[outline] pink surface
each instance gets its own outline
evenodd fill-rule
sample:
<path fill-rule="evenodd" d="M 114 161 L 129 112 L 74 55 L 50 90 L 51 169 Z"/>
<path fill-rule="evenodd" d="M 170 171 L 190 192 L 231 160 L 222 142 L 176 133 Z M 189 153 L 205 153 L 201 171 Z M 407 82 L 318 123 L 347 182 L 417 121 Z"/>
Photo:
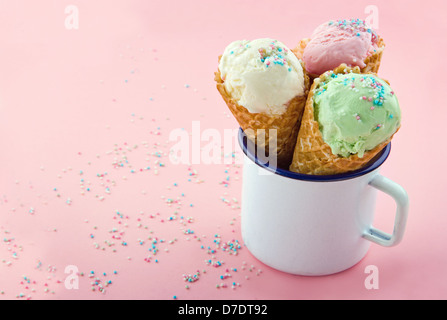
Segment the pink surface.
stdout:
<path fill-rule="evenodd" d="M 259 299 L 447 299 L 447 242 L 445 206 L 445 121 L 447 114 L 444 95 L 446 65 L 441 63 L 446 47 L 445 2 L 376 1 L 380 33 L 387 45 L 379 75 L 389 80 L 400 101 L 403 115 L 403 126 L 394 139 L 391 154 L 381 173 L 402 185 L 410 196 L 410 212 L 404 241 L 396 247 L 388 248 L 372 245 L 368 254 L 357 266 L 336 275 L 313 278 L 289 275 L 273 270 L 255 259 L 242 245 L 235 256 L 221 249 L 242 243 L 240 232 L 241 169 L 238 165 L 216 164 L 173 165 L 169 158 L 169 133 L 180 128 L 192 133 L 193 121 L 200 121 L 200 129 L 235 129 L 237 125 L 216 90 L 213 78 L 218 56 L 230 41 L 246 38 L 273 37 L 292 47 L 321 23 L 330 19 L 353 17 L 367 18 L 368 1 L 320 2 L 317 9 L 310 4 L 291 1 L 190 1 L 170 3 L 166 1 L 27 1 L 0 1 L 0 30 L 2 42 L 2 58 L 0 64 L 0 145 L 2 152 L 0 171 L 0 299 L 173 299 Z M 392 231 L 394 206 L 392 199 L 380 195 L 377 206 L 376 227 Z M 76 266 L 84 275 L 79 277 L 79 289 L 68 290 L 64 285 L 66 266 Z M 64 24 L 68 4 L 79 8 L 79 30 L 68 30 Z M 379 289 L 367 289 L 365 267 L 375 265 L 379 272 Z M 184 275 L 194 275 L 199 270 L 199 279 L 185 287 Z M 213 266 L 218 260 L 224 263 L 219 267 Z"/>

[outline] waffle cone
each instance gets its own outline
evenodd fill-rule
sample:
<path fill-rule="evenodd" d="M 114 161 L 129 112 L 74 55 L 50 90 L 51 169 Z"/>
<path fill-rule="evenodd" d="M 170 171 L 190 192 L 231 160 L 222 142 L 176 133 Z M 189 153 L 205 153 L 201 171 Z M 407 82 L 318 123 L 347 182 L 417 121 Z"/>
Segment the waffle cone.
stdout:
<path fill-rule="evenodd" d="M 295 172 L 314 175 L 330 175 L 343 173 L 357 170 L 365 166 L 377 156 L 387 144 L 391 141 L 392 137 L 371 150 L 365 152 L 361 159 L 356 153 L 347 157 L 342 157 L 333 154 L 329 145 L 325 143 L 319 128 L 319 124 L 314 118 L 314 100 L 313 100 L 315 89 L 318 85 L 329 77 L 331 73 L 326 73 L 315 79 L 309 92 L 294 152 L 292 163 L 289 170 Z M 337 74 L 352 72 L 361 74 L 360 67 L 350 68 L 343 64 L 332 71 Z"/>
<path fill-rule="evenodd" d="M 385 43 L 383 39 L 379 37 L 378 42 L 378 49 L 371 55 L 365 58 L 364 62 L 365 66 L 362 68 L 360 68 L 360 73 L 378 73 L 384 49 L 385 49 Z M 305 48 L 311 39 L 308 38 L 303 38 L 298 44 L 292 51 L 298 59 L 303 60 L 303 56 Z M 311 80 L 315 79 L 320 76 L 316 74 L 312 74 L 308 73 Z"/>
<path fill-rule="evenodd" d="M 295 145 L 310 85 L 309 79 L 303 67 L 305 82 L 304 95 L 297 96 L 288 101 L 286 111 L 280 115 L 269 115 L 265 113 L 252 113 L 235 101 L 226 90 L 219 69 L 215 74 L 215 80 L 217 84 L 217 88 L 228 107 L 249 139 L 259 147 L 263 148 L 266 153 L 269 157 L 273 155 L 268 154 L 270 147 L 276 155 L 276 163 L 278 167 L 287 169 L 291 162 L 295 148 Z M 276 129 L 276 135 L 269 135 L 269 129 Z M 276 151 L 272 141 L 276 138 Z"/>
<path fill-rule="evenodd" d="M 364 62 L 366 66 L 360 69 L 361 73 L 378 73 L 383 53 L 385 47 L 385 43 L 383 39 L 379 37 L 378 42 L 378 49 L 370 56 L 365 59 Z"/>
<path fill-rule="evenodd" d="M 303 56 L 304 50 L 310 40 L 310 38 L 303 38 L 305 39 L 301 39 L 297 46 L 293 49 L 292 50 L 292 51 L 298 59 L 302 60 Z"/>

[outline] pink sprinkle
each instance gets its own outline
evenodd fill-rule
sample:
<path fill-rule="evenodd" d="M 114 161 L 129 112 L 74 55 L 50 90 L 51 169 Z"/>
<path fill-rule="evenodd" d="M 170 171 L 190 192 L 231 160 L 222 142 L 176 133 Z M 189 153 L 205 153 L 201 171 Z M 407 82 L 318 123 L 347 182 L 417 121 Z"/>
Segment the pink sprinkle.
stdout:
<path fill-rule="evenodd" d="M 373 106 L 372 105 L 370 109 L 373 110 L 376 108 Z"/>
<path fill-rule="evenodd" d="M 371 96 L 369 99 L 368 97 L 368 101 L 371 102 L 372 100 Z"/>
<path fill-rule="evenodd" d="M 362 97 L 364 101 L 365 100 L 368 98 L 365 96 Z"/>

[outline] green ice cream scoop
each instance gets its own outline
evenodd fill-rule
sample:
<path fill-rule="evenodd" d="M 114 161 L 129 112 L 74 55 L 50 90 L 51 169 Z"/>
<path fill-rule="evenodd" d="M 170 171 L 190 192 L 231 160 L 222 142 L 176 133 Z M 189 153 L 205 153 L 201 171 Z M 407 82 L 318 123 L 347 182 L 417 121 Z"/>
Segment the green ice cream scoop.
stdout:
<path fill-rule="evenodd" d="M 367 150 L 371 150 L 391 137 L 399 129 L 401 118 L 401 112 L 397 98 L 388 83 L 374 75 L 353 73 L 343 74 L 332 73 L 325 81 L 320 83 L 315 90 L 314 103 L 315 120 L 318 121 L 323 140 L 331 147 L 332 153 L 344 157 L 356 154 L 361 158 Z"/>

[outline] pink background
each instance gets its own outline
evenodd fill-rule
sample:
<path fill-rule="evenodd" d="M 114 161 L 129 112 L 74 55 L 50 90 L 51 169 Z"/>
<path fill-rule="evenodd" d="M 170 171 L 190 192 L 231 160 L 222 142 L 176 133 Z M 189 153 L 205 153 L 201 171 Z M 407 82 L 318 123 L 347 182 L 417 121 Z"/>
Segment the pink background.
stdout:
<path fill-rule="evenodd" d="M 0 69 L 0 145 L 2 152 L 0 173 L 0 299 L 174 299 L 278 299 L 447 299 L 446 169 L 445 126 L 447 111 L 445 100 L 446 6 L 444 1 L 329 1 L 309 2 L 287 1 L 50 1 L 0 0 L 0 38 L 2 42 Z M 200 121 L 201 129 L 235 129 L 237 125 L 216 90 L 213 78 L 218 56 L 229 42 L 238 39 L 275 38 L 292 47 L 321 23 L 331 19 L 358 17 L 366 19 L 365 6 L 375 4 L 379 10 L 379 31 L 387 45 L 379 75 L 389 80 L 400 101 L 403 115 L 403 126 L 394 139 L 391 154 L 381 173 L 402 185 L 410 196 L 410 213 L 403 243 L 390 249 L 372 245 L 367 256 L 353 268 L 335 275 L 315 278 L 295 276 L 275 271 L 258 261 L 242 246 L 234 256 L 223 250 L 225 244 L 242 242 L 240 233 L 241 167 L 223 164 L 173 165 L 169 159 L 169 132 L 180 127 L 191 133 L 192 121 Z M 394 204 L 390 197 L 379 195 L 375 226 L 392 232 Z M 84 275 L 79 277 L 79 289 L 67 290 L 64 285 L 67 265 L 76 266 Z M 68 4 L 79 8 L 79 30 L 67 30 L 64 24 Z M 370 265 L 378 266 L 379 290 L 365 289 L 365 268 Z M 198 269 L 201 276 L 186 289 L 183 275 L 194 274 Z M 209 264 L 208 259 L 224 262 L 219 268 Z M 149 251 L 153 244 L 159 252 Z"/>

